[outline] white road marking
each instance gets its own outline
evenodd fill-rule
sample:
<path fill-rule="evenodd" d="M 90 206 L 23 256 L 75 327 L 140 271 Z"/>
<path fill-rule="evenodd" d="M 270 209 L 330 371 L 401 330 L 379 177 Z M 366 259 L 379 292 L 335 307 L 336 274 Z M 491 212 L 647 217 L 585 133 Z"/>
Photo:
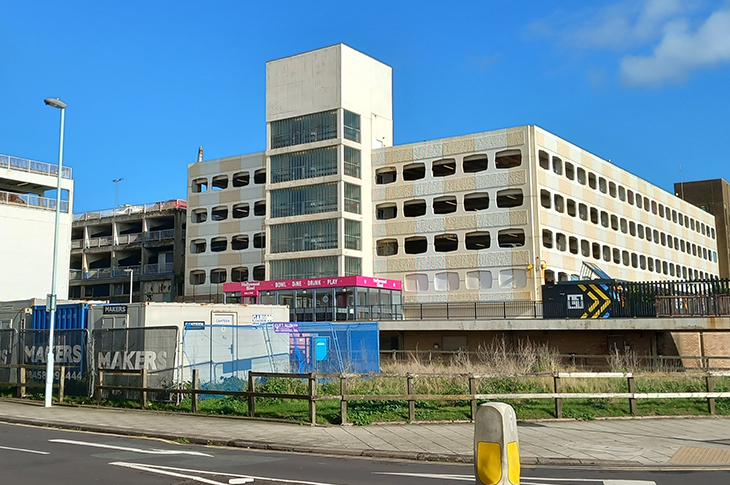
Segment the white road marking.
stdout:
<path fill-rule="evenodd" d="M 181 454 L 190 455 L 212 457 L 212 455 L 194 451 L 174 450 L 150 449 L 146 449 L 127 447 L 80 441 L 60 439 L 53 439 L 48 442 L 85 446 L 109 449 L 139 453 L 144 454 L 167 455 L 179 455 Z"/>
<path fill-rule="evenodd" d="M 120 466 L 150 472 L 190 479 L 211 485 L 230 485 L 238 483 L 250 483 L 256 480 L 265 480 L 291 484 L 304 485 L 338 485 L 329 483 L 298 480 L 283 479 L 272 477 L 266 477 L 247 475 L 240 475 L 230 473 L 188 469 L 164 466 L 152 465 L 139 463 L 117 462 L 113 462 L 109 465 Z M 209 479 L 193 475 L 185 475 L 185 473 L 193 473 L 205 475 L 231 477 L 227 482 L 219 482 Z M 247 481 L 237 481 L 239 480 L 249 480 Z"/>
<path fill-rule="evenodd" d="M 421 473 L 391 472 L 373 472 L 373 474 L 387 475 L 406 476 L 422 478 L 430 478 L 446 480 L 462 481 L 466 481 L 475 482 L 475 476 L 473 475 L 439 474 Z"/>
<path fill-rule="evenodd" d="M 29 453 L 47 455 L 51 453 L 47 452 L 32 450 L 25 449 L 0 446 L 0 449 L 23 452 Z"/>
<path fill-rule="evenodd" d="M 226 485 L 231 482 L 221 482 L 193 475 L 189 475 L 175 472 L 151 465 L 118 462 L 114 462 L 109 464 L 111 465 L 120 466 L 137 470 L 142 471 L 180 478 L 183 478 L 211 485 Z M 245 481 L 237 483 L 248 483 L 253 482 L 253 478 L 243 477 Z"/>
<path fill-rule="evenodd" d="M 582 483 L 593 482 L 599 483 L 605 485 L 656 485 L 655 481 L 618 480 L 586 479 L 572 478 L 558 478 L 526 477 L 522 476 L 520 481 L 525 485 L 552 485 L 545 482 L 578 482 Z M 460 481 L 467 481 L 474 482 L 475 478 L 474 475 L 439 474 L 417 473 L 388 472 L 374 472 L 374 474 L 389 475 L 408 476 L 422 478 L 429 478 L 445 480 Z"/>

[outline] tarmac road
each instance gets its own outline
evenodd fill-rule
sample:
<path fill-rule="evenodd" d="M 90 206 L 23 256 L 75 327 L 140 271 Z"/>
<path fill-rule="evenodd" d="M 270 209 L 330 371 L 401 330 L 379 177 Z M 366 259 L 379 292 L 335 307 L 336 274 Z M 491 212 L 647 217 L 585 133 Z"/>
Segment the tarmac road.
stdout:
<path fill-rule="evenodd" d="M 146 438 L 134 438 L 20 425 L 0 424 L 0 466 L 4 483 L 49 483 L 61 485 L 102 483 L 112 485 L 132 484 L 149 485 L 206 483 L 212 485 L 251 483 L 258 485 L 306 484 L 329 485 L 374 485 L 378 484 L 411 485 L 462 483 L 474 483 L 473 466 L 463 464 L 357 458 L 250 450 L 213 446 L 190 445 Z M 730 482 L 730 471 L 706 470 L 621 470 L 541 467 L 523 469 L 521 484 L 527 485 L 675 485 L 693 483 L 708 485 L 725 485 Z"/>

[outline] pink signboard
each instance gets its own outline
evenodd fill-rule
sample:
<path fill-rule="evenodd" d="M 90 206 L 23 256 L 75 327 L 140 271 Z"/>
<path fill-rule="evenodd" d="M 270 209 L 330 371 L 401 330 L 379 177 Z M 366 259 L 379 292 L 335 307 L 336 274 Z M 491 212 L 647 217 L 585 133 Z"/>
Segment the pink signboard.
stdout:
<path fill-rule="evenodd" d="M 349 286 L 401 290 L 402 286 L 401 281 L 361 276 L 349 276 L 345 277 L 336 277 L 314 278 L 287 280 L 257 281 L 223 283 L 223 289 L 225 293 L 239 293 L 243 296 L 255 296 L 262 291 L 296 289 L 306 289 L 325 288 Z"/>

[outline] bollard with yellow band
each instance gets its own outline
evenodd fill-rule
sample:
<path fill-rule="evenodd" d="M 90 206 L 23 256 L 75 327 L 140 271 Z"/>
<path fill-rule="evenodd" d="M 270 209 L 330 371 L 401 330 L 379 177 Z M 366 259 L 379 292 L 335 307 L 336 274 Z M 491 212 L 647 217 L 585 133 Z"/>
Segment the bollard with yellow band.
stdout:
<path fill-rule="evenodd" d="M 478 407 L 475 418 L 474 447 L 474 462 L 476 481 L 476 485 L 518 485 L 520 481 L 520 469 L 518 437 L 515 410 L 507 404 L 501 403 L 485 403 Z"/>

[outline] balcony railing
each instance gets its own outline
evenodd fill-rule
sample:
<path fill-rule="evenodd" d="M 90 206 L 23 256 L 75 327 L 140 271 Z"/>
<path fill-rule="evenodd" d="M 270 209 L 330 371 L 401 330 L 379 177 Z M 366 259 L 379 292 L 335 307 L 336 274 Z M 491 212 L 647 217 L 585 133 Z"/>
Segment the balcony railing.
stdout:
<path fill-rule="evenodd" d="M 143 241 L 144 237 L 143 233 L 131 233 L 133 234 L 118 235 L 116 239 L 116 245 L 129 244 Z"/>
<path fill-rule="evenodd" d="M 74 214 L 74 220 L 92 220 L 101 219 L 107 217 L 130 215 L 160 212 L 172 209 L 185 209 L 187 205 L 186 201 L 182 199 L 174 199 L 166 201 L 140 205 L 127 205 L 114 209 L 110 209 Z"/>
<path fill-rule="evenodd" d="M 112 236 L 102 236 L 100 237 L 89 238 L 86 244 L 87 249 L 88 248 L 101 247 L 108 246 L 112 245 L 113 241 Z"/>
<path fill-rule="evenodd" d="M 71 248 L 74 249 L 79 249 L 83 247 L 83 240 L 79 239 L 76 239 L 71 241 Z"/>
<path fill-rule="evenodd" d="M 55 211 L 56 205 L 56 199 L 43 197 L 33 194 L 21 194 L 12 192 L 0 191 L 0 203 L 4 204 L 21 206 L 31 208 Z M 68 213 L 68 201 L 61 200 L 60 212 Z"/>
<path fill-rule="evenodd" d="M 145 241 L 157 241 L 174 238 L 174 234 L 175 230 L 173 229 L 165 229 L 167 230 L 152 231 L 145 233 Z"/>
<path fill-rule="evenodd" d="M 144 266 L 144 274 L 149 275 L 153 274 L 157 274 L 172 273 L 173 271 L 173 263 L 169 263 L 148 264 Z"/>
<path fill-rule="evenodd" d="M 57 176 L 58 172 L 58 165 L 41 162 L 0 154 L 0 167 L 15 170 L 52 176 Z M 72 169 L 69 167 L 63 167 L 62 174 L 62 178 L 71 179 L 72 177 Z"/>
<path fill-rule="evenodd" d="M 112 276 L 112 272 L 111 268 L 99 268 L 97 269 L 90 269 L 83 274 L 83 279 L 98 279 L 109 278 Z"/>
<path fill-rule="evenodd" d="M 139 276 L 141 270 L 141 266 L 128 266 L 124 267 L 120 267 L 112 270 L 112 275 L 116 277 L 124 276 L 129 277 L 129 273 L 130 272 L 126 271 L 131 269 L 135 277 Z"/>
<path fill-rule="evenodd" d="M 104 268 L 90 269 L 86 271 L 75 269 L 71 269 L 69 272 L 69 276 L 70 280 L 85 280 L 102 279 L 116 277 L 124 277 L 129 278 L 129 273 L 125 270 L 129 268 L 133 269 L 134 276 L 137 277 L 140 275 L 141 266 L 129 266 L 127 267 L 120 267 L 115 269 L 109 268 Z"/>

